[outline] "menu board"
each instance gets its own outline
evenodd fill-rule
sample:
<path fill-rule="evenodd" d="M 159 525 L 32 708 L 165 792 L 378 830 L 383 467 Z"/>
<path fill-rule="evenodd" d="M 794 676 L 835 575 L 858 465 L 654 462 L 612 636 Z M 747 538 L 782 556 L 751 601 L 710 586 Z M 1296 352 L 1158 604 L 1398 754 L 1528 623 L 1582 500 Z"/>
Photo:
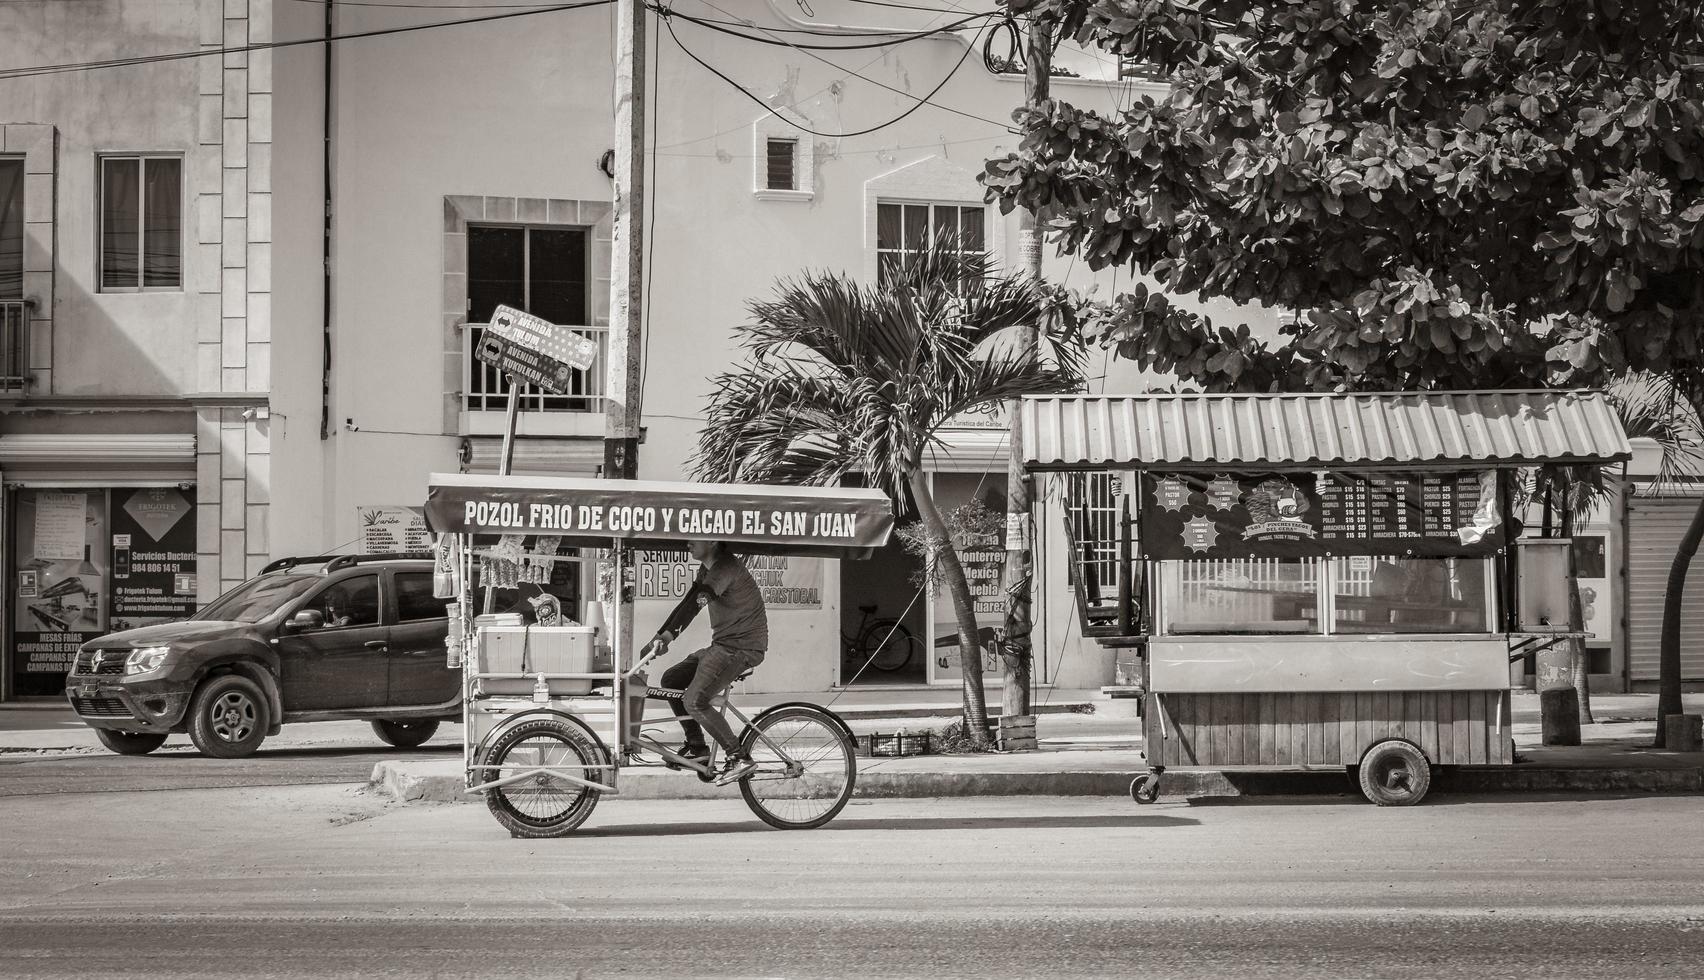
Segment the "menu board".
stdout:
<path fill-rule="evenodd" d="M 1482 556 L 1496 552 L 1506 542 L 1492 472 L 1412 473 L 1353 473 L 1321 471 L 1295 474 L 1205 473 L 1161 473 L 1144 476 L 1141 515 L 1142 551 L 1152 558 L 1314 557 L 1331 555 Z"/>

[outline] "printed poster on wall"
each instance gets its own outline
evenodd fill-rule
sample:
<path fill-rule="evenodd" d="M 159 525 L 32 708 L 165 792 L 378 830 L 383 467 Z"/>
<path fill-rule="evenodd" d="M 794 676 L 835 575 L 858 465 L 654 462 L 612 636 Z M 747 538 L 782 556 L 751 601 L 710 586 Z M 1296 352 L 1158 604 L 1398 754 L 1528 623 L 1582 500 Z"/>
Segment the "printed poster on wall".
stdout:
<path fill-rule="evenodd" d="M 424 508 L 399 505 L 371 505 L 357 507 L 358 527 L 360 534 L 358 546 L 361 554 L 384 554 L 432 551 L 432 536 L 426 526 Z"/>
<path fill-rule="evenodd" d="M 21 490 L 16 496 L 12 633 L 14 692 L 19 696 L 59 695 L 78 648 L 88 640 L 109 632 L 107 611 L 110 599 L 107 558 L 107 495 L 105 491 L 76 492 Z"/>
<path fill-rule="evenodd" d="M 1002 583 L 1005 557 L 1005 474 L 936 474 L 935 481 L 936 504 L 945 514 L 975 502 L 982 506 L 977 511 L 987 520 L 980 533 L 969 531 L 955 535 L 955 547 L 969 585 L 982 644 L 982 667 L 985 683 L 998 684 L 1002 678 L 1002 667 L 995 644 L 991 640 L 993 629 L 1003 626 L 1006 604 Z M 937 590 L 932 601 L 933 617 L 930 678 L 937 683 L 961 684 L 962 678 L 956 611 L 950 596 L 944 586 Z"/>
<path fill-rule="evenodd" d="M 175 488 L 116 489 L 112 492 L 111 535 L 112 602 L 110 628 L 116 631 L 186 618 L 196 611 L 196 541 L 193 497 Z"/>
<path fill-rule="evenodd" d="M 761 590 L 767 609 L 820 609 L 822 604 L 823 559 L 793 556 L 747 555 L 740 558 Z M 679 600 L 689 590 L 699 565 L 685 549 L 640 549 L 635 552 L 636 598 Z"/>

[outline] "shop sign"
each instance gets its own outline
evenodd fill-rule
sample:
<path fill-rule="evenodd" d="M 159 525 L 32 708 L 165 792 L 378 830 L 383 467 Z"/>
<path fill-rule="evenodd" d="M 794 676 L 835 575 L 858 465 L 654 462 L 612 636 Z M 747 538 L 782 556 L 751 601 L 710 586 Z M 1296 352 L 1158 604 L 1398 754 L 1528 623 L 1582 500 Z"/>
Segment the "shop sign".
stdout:
<path fill-rule="evenodd" d="M 358 544 L 361 554 L 423 553 L 432 550 L 432 536 L 425 523 L 424 508 L 401 505 L 369 505 L 356 507 L 360 537 Z"/>
<path fill-rule="evenodd" d="M 1169 473 L 1144 480 L 1140 534 L 1145 555 L 1161 559 L 1342 556 L 1363 555 L 1454 557 L 1492 555 L 1507 540 L 1497 505 L 1496 480 L 1491 472 L 1370 474 L 1323 472 L 1293 474 Z"/>
<path fill-rule="evenodd" d="M 553 394 L 567 394 L 571 391 L 574 370 L 589 370 L 596 361 L 597 343 L 583 335 L 511 307 L 499 305 L 482 331 L 475 353 L 476 358 L 521 382 L 531 384 Z"/>
<path fill-rule="evenodd" d="M 823 563 L 821 559 L 794 556 L 748 555 L 741 559 L 761 591 L 767 609 L 820 609 L 822 604 Z M 697 572 L 698 564 L 685 549 L 641 549 L 636 552 L 636 598 L 676 600 L 685 596 Z"/>
<path fill-rule="evenodd" d="M 74 492 L 20 490 L 15 497 L 18 532 L 14 540 L 14 617 L 11 627 L 13 690 L 19 696 L 57 695 L 63 691 L 65 677 L 81 644 L 109 631 L 107 609 L 110 599 L 106 542 L 109 515 L 106 491 Z"/>
<path fill-rule="evenodd" d="M 112 592 L 111 629 L 122 630 L 189 617 L 197 607 L 194 585 L 196 562 L 196 540 L 192 501 L 176 488 L 114 489 L 111 522 Z"/>

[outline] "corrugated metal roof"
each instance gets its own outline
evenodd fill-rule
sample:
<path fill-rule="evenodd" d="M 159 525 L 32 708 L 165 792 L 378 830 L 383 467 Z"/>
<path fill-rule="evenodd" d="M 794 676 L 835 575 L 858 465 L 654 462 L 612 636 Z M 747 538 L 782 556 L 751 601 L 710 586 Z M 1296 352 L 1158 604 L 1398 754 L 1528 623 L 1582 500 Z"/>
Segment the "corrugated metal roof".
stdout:
<path fill-rule="evenodd" d="M 1601 463 L 1630 459 L 1631 446 L 1612 404 L 1600 391 L 1415 392 L 1372 394 L 1157 394 L 1126 396 L 1036 396 L 1023 399 L 1025 462 L 1033 469 L 1130 469 L 1242 464 L 1279 468 L 1342 464 L 1412 466 L 1459 464 Z"/>

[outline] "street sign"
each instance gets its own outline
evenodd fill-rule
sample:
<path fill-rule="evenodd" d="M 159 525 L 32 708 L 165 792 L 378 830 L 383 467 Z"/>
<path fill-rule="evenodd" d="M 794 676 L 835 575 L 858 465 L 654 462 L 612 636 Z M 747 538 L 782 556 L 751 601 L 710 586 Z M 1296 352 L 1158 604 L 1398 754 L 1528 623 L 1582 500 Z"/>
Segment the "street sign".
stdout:
<path fill-rule="evenodd" d="M 511 376 L 517 381 L 534 385 L 552 394 L 569 394 L 573 369 L 587 370 L 596 362 L 597 342 L 569 329 L 507 306 L 500 305 L 495 309 L 475 351 L 475 358 Z"/>

